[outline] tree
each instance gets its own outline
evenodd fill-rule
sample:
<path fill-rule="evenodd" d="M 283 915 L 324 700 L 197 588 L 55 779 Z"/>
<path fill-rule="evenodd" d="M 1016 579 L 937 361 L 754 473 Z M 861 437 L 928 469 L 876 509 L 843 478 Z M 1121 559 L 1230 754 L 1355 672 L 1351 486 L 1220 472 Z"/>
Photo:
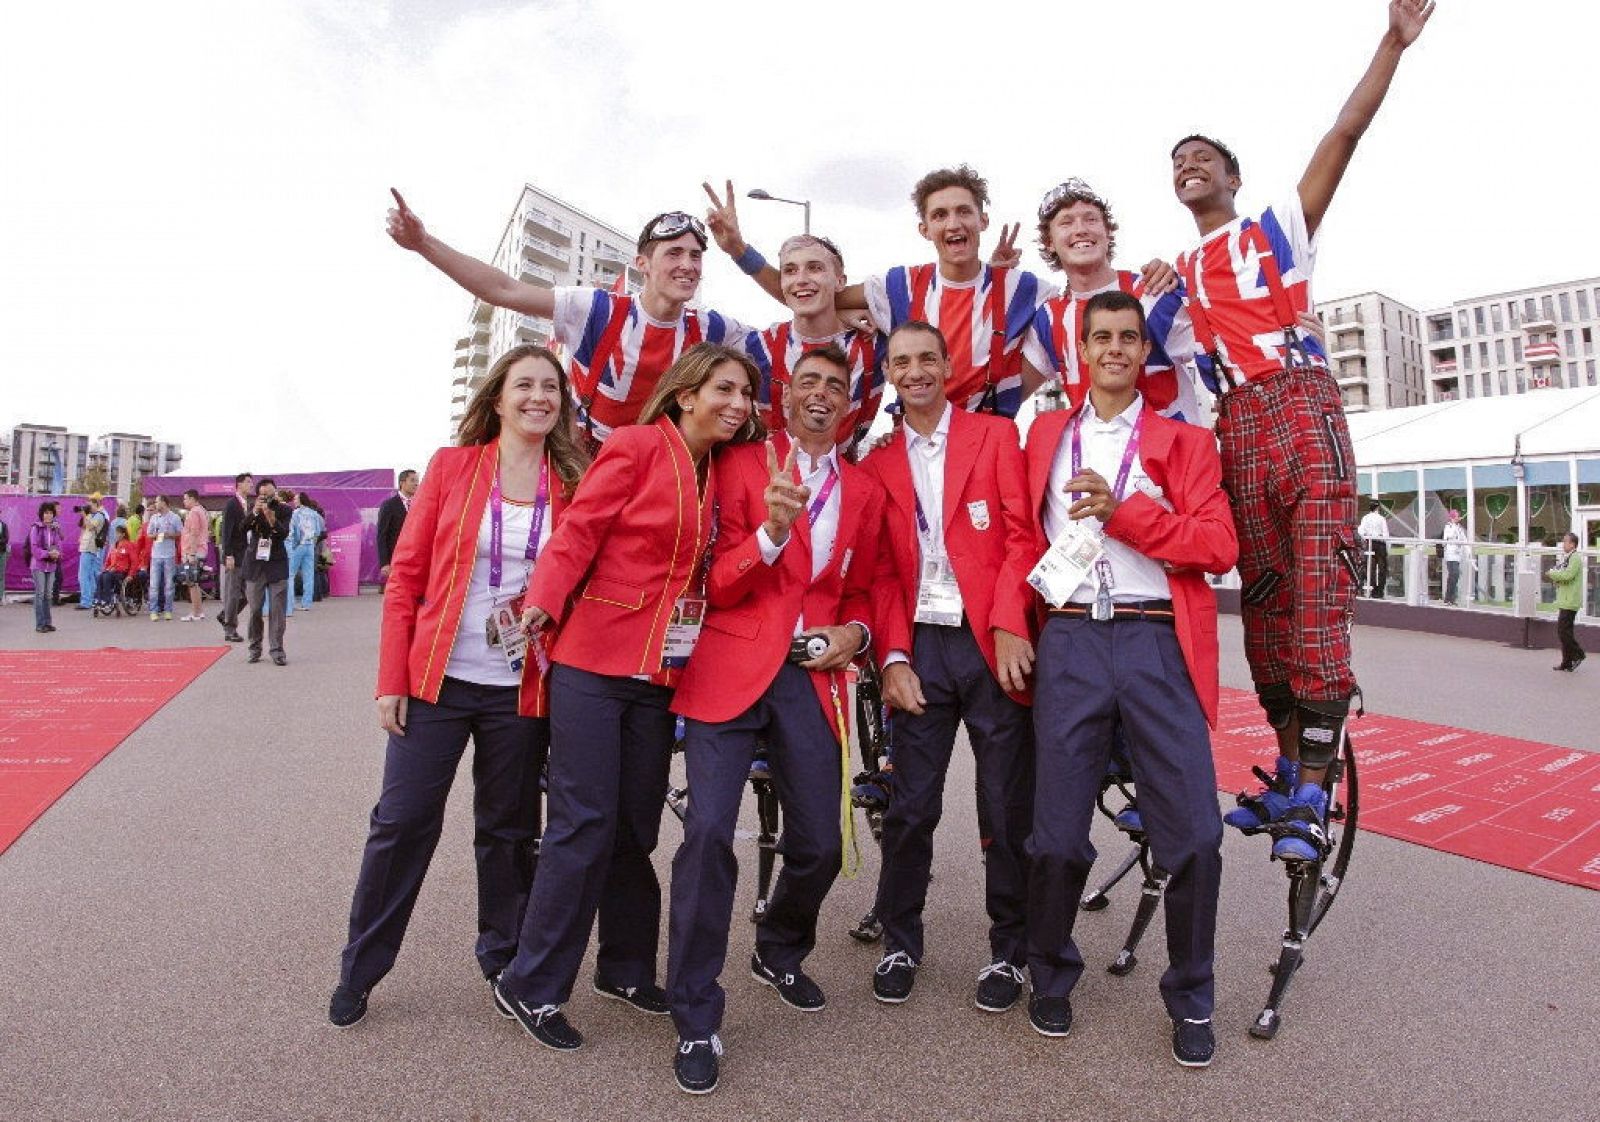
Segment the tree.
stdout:
<path fill-rule="evenodd" d="M 68 489 L 71 493 L 85 495 L 98 492 L 104 495 L 112 492 L 112 481 L 105 467 L 98 465 L 92 465 L 87 468 L 84 475 L 78 480 L 73 482 Z"/>

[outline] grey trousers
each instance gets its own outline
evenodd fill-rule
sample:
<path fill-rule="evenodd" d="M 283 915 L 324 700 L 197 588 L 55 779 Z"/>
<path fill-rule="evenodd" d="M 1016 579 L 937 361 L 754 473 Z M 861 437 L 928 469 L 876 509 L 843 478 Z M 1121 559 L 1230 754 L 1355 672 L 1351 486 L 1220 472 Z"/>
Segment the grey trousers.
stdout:
<path fill-rule="evenodd" d="M 261 652 L 264 627 L 262 613 L 264 599 L 270 597 L 269 608 L 270 615 L 266 623 L 269 652 L 274 656 L 284 655 L 283 641 L 288 611 L 288 580 L 273 581 L 250 581 L 246 583 L 246 596 L 250 613 L 247 635 L 249 650 L 256 655 Z"/>

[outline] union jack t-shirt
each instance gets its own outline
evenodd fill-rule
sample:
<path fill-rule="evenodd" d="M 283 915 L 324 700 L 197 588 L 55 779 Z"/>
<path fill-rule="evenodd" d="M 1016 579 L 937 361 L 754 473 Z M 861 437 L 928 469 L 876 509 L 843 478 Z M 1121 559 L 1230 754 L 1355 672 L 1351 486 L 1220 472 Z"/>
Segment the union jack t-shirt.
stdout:
<path fill-rule="evenodd" d="M 1177 264 L 1195 334 L 1198 367 L 1207 386 L 1216 392 L 1219 383 L 1209 355 L 1213 349 L 1236 374 L 1251 380 L 1275 374 L 1285 367 L 1285 324 L 1311 307 L 1310 283 L 1315 261 L 1317 239 L 1308 235 L 1303 209 L 1297 191 L 1256 216 L 1242 215 L 1205 237 L 1196 248 L 1180 253 Z M 1314 337 L 1300 334 L 1313 365 L 1326 368 L 1326 353 Z"/>
<path fill-rule="evenodd" d="M 1155 297 L 1145 294 L 1140 274 L 1120 270 L 1115 281 L 1097 289 L 1082 292 L 1072 291 L 1048 299 L 1035 314 L 1023 343 L 1023 355 L 1036 370 L 1060 384 L 1068 409 L 1077 410 L 1085 399 L 1090 382 L 1078 349 L 1085 304 L 1099 292 L 1119 290 L 1139 298 L 1144 308 L 1151 349 L 1137 386 L 1147 404 L 1166 417 L 1197 423 L 1201 414 L 1189 368 L 1195 357 L 1194 335 L 1180 288 Z"/>
<path fill-rule="evenodd" d="M 894 267 L 885 274 L 868 277 L 864 284 L 869 313 L 880 330 L 887 333 L 907 321 L 920 320 L 938 328 L 946 339 L 951 367 L 946 396 L 958 407 L 976 412 L 992 395 L 995 412 L 1014 419 L 1021 405 L 1021 342 L 1039 305 L 1057 292 L 1054 286 L 1031 273 L 1017 268 L 997 269 L 986 264 L 975 281 L 953 282 L 940 277 L 937 264 Z"/>
<path fill-rule="evenodd" d="M 636 422 L 641 410 L 665 372 L 685 350 L 703 341 L 739 346 L 750 329 L 714 310 L 686 308 L 675 323 L 651 319 L 634 296 L 586 287 L 556 287 L 555 292 L 554 336 L 568 354 L 570 378 L 580 429 L 591 432 L 596 440 L 603 441 L 615 427 Z"/>
<path fill-rule="evenodd" d="M 831 343 L 836 344 L 850 360 L 850 404 L 837 429 L 837 443 L 847 443 L 858 430 L 868 428 L 878 413 L 885 385 L 883 363 L 886 339 L 882 333 L 847 329 L 822 339 L 804 339 L 789 321 L 747 335 L 744 348 L 761 372 L 761 382 L 757 397 L 758 412 L 770 433 L 786 430 L 780 387 L 788 385 L 794 367 L 806 352 Z"/>

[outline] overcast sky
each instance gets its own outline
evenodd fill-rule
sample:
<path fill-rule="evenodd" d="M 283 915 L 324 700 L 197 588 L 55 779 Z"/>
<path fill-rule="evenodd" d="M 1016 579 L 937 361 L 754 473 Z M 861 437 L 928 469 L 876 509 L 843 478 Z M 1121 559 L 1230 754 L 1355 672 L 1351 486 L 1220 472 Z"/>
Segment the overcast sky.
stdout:
<path fill-rule="evenodd" d="M 906 194 L 925 169 L 966 160 L 990 178 L 994 223 L 1030 217 L 1042 192 L 1078 174 L 1111 200 L 1122 227 L 1118 262 L 1131 265 L 1184 248 L 1193 226 L 1170 192 L 1167 150 L 1181 134 L 1205 130 L 1229 141 L 1243 158 L 1245 207 L 1287 193 L 1368 60 L 1386 22 L 1384 0 L 1147 0 L 1143 3 L 755 3 L 477 2 L 470 0 L 184 0 L 133 5 L 92 0 L 74 5 L 8 4 L 0 18 L 0 385 L 0 427 L 31 420 L 88 432 L 141 431 L 184 444 L 187 470 L 215 473 L 416 464 L 447 438 L 452 352 L 471 299 L 382 234 L 388 186 L 397 185 L 434 232 L 469 253 L 490 254 L 523 182 L 531 182 L 628 231 L 664 208 L 702 209 L 704 177 L 813 200 L 814 228 L 838 239 L 854 277 L 930 257 Z M 1596 13 L 1580 0 L 1446 0 L 1410 53 L 1324 224 L 1316 298 L 1377 289 L 1425 310 L 1458 298 L 1600 273 L 1594 194 Z M 701 301 L 763 325 L 783 313 L 721 257 L 709 256 Z M 747 200 L 741 208 L 748 237 L 770 253 L 799 224 L 799 209 Z"/>

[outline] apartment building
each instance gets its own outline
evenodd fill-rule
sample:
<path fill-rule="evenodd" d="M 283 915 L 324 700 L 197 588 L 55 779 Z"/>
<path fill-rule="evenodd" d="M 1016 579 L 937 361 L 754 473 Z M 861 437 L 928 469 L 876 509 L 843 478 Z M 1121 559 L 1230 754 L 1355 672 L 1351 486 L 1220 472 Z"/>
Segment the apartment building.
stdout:
<path fill-rule="evenodd" d="M 630 292 L 639 290 L 644 277 L 630 265 L 637 253 L 634 237 L 531 185 L 524 185 L 490 260 L 495 266 L 528 283 L 546 287 L 585 285 L 611 289 L 623 276 Z M 464 332 L 456 343 L 453 371 L 450 427 L 454 433 L 472 393 L 482 381 L 493 358 L 520 343 L 548 344 L 554 326 L 547 318 L 523 315 L 473 300 Z"/>
<path fill-rule="evenodd" d="M 1596 387 L 1597 383 L 1596 335 L 1600 332 L 1600 278 L 1588 278 L 1461 300 L 1424 315 L 1427 337 L 1429 401 L 1513 395 L 1544 388 Z"/>
<path fill-rule="evenodd" d="M 1330 367 L 1340 387 L 1346 411 L 1350 413 L 1423 404 L 1429 400 L 1426 383 L 1422 315 L 1417 310 L 1377 291 L 1316 303 L 1316 309 L 1326 325 Z"/>
<path fill-rule="evenodd" d="M 125 502 L 145 476 L 175 471 L 182 465 L 181 445 L 158 441 L 147 435 L 115 432 L 92 439 L 87 435 L 68 431 L 65 427 L 24 423 L 12 428 L 7 454 L 0 455 L 0 481 L 17 487 L 27 494 L 50 494 L 63 492 L 85 476 L 90 468 L 104 468 L 110 481 L 104 493 Z"/>

